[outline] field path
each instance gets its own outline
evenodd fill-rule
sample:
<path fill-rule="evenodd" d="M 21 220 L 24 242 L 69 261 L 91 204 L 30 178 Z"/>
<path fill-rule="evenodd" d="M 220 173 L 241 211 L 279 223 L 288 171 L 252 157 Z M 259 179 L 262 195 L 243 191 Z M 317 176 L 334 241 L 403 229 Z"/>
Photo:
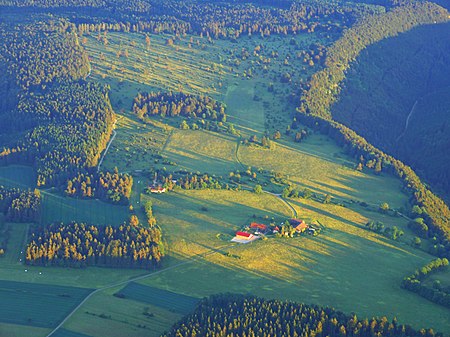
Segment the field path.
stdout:
<path fill-rule="evenodd" d="M 235 152 L 235 158 L 236 162 L 244 168 L 246 168 L 246 167 L 241 161 L 239 158 L 239 150 L 241 142 L 239 138 L 237 141 Z"/>
<path fill-rule="evenodd" d="M 112 136 L 108 143 L 108 144 L 101 158 L 97 167 L 97 174 L 100 170 L 100 168 L 103 161 L 110 147 L 110 146 L 115 138 L 117 133 L 116 132 L 114 129 L 115 129 L 115 124 L 116 126 L 117 119 L 116 119 L 113 125 Z"/>
<path fill-rule="evenodd" d="M 175 129 L 172 129 L 167 137 L 165 142 L 161 149 L 161 153 L 163 153 L 166 149 L 169 144 Z"/>
<path fill-rule="evenodd" d="M 280 195 L 282 194 L 278 194 L 266 191 L 263 191 L 263 192 L 271 195 L 276 197 L 277 198 L 291 210 L 293 217 L 293 218 L 297 218 L 298 214 L 296 209 L 285 199 Z"/>
<path fill-rule="evenodd" d="M 405 124 L 405 127 L 403 131 L 396 140 L 397 143 L 405 134 L 409 125 L 410 119 L 418 103 L 418 100 L 416 100 L 410 112 L 407 117 Z"/>
<path fill-rule="evenodd" d="M 192 263 L 196 261 L 201 258 L 220 252 L 223 248 L 228 248 L 235 245 L 233 242 L 232 244 L 228 244 L 215 248 L 211 249 L 207 252 L 196 255 L 186 260 L 173 265 L 166 268 L 162 269 L 146 274 L 132 278 L 131 279 L 115 283 L 99 288 L 90 293 L 59 323 L 46 337 L 49 337 L 56 333 L 64 324 L 70 318 L 95 294 L 108 289 L 124 285 L 160 274 L 187 264 Z"/>

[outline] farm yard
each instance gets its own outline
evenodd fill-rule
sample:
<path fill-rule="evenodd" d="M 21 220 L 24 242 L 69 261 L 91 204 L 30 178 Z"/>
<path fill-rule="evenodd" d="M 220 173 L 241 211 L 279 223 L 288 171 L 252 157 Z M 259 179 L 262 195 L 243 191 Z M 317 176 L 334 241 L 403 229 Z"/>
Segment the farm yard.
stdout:
<path fill-rule="evenodd" d="M 26 266 L 21 261 L 32 223 L 8 223 L 0 214 L 0 224 L 8 226 L 9 239 L 5 254 L 0 257 L 0 336 L 47 336 L 65 317 L 69 318 L 51 337 L 103 337 L 107 330 L 110 337 L 158 337 L 194 308 L 200 299 L 213 294 L 231 292 L 328 306 L 363 317 L 385 315 L 417 328 L 432 327 L 437 331 L 450 331 L 447 309 L 399 287 L 403 277 L 431 260 L 432 256 L 412 244 L 416 235 L 408 226 L 409 218 L 405 216 L 409 197 L 403 191 L 401 181 L 386 173 L 375 174 L 369 169 L 356 170 L 358 162 L 349 156 L 330 138 L 291 120 L 298 100 L 298 87 L 322 66 L 322 59 L 306 63 L 305 53 L 318 54 L 337 37 L 331 33 L 321 32 L 295 35 L 287 40 L 280 36 L 243 38 L 237 42 L 186 35 L 149 34 L 150 42 L 147 46 L 144 34 L 112 32 L 80 36 L 80 43 L 87 51 L 93 68 L 87 80 L 110 86 L 109 97 L 117 118 L 115 136 L 100 169 L 130 174 L 134 178 L 130 205 L 116 205 L 93 199 L 71 198 L 55 188 L 36 188 L 36 176 L 33 167 L 15 165 L 0 167 L 0 185 L 39 190 L 42 204 L 39 224 L 76 221 L 90 224 L 119 226 L 131 222 L 130 216 L 135 214 L 139 225 L 150 222 L 143 205 L 149 205 L 163 236 L 164 256 L 160 266 L 148 270 L 88 267 L 82 269 Z M 177 91 L 211 97 L 226 104 L 226 119 L 216 131 L 191 127 L 200 117 L 138 116 L 131 110 L 137 93 Z M 161 180 L 173 174 L 172 180 L 194 175 L 199 179 L 205 174 L 218 181 L 222 188 L 190 188 L 180 184 L 167 190 Z M 402 237 L 394 240 L 367 228 L 370 221 L 401 229 Z M 305 222 L 291 223 L 296 235 L 281 235 L 281 225 L 295 217 Z M 450 286 L 449 272 L 433 276 L 428 282 L 438 281 Z M 72 314 L 72 310 L 94 291 L 93 295 Z M 302 130 L 307 135 L 300 140 L 295 138 Z M 385 212 L 379 211 L 383 202 L 389 206 Z M 268 139 L 269 145 L 262 145 L 263 136 Z M 183 120 L 190 129 L 181 128 Z M 285 189 L 297 194 L 285 195 Z"/>

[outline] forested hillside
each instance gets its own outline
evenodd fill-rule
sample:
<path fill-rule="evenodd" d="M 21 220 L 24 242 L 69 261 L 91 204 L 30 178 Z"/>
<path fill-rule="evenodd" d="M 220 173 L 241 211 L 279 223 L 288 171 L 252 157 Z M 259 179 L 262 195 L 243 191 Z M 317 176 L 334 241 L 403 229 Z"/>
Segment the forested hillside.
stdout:
<path fill-rule="evenodd" d="M 266 300 L 259 298 L 228 294 L 224 295 L 217 295 L 202 301 L 194 312 L 177 323 L 165 337 L 185 337 L 196 336 L 213 337 L 218 335 L 227 337 L 240 336 L 257 337 L 272 336 L 280 336 L 287 337 L 302 336 L 306 337 L 319 336 L 341 337 L 352 336 L 370 337 L 375 336 L 381 337 L 390 336 L 394 337 L 405 336 L 423 336 L 430 337 L 443 335 L 435 333 L 432 329 L 417 331 L 407 326 L 400 324 L 395 320 L 389 321 L 386 317 L 366 319 L 361 319 L 354 315 L 347 315 L 334 309 L 276 300 Z"/>
<path fill-rule="evenodd" d="M 115 202 L 127 202 L 133 180 L 125 175 L 120 178 L 120 188 L 110 182 L 99 184 L 100 177 L 94 172 L 102 152 L 106 146 L 111 134 L 115 117 L 109 101 L 108 88 L 97 83 L 87 83 L 82 80 L 89 75 L 90 66 L 86 52 L 79 44 L 75 26 L 64 20 L 56 20 L 43 23 L 8 25 L 2 25 L 0 32 L 4 42 L 0 57 L 0 64 L 7 69 L 7 75 L 3 80 L 0 95 L 4 97 L 0 119 L 2 127 L 0 131 L 0 164 L 22 163 L 35 166 L 38 174 L 37 186 L 56 186 L 66 190 L 69 179 L 72 183 L 67 194 L 88 197 L 99 197 L 105 200 Z M 86 191 L 81 191 L 83 183 Z M 86 181 L 80 182 L 82 176 Z M 80 186 L 75 185 L 78 180 Z"/>
<path fill-rule="evenodd" d="M 411 204 L 420 208 L 425 220 L 427 231 L 426 237 L 436 238 L 432 251 L 440 256 L 450 256 L 450 211 L 447 205 L 425 186 L 413 170 L 397 159 L 385 153 L 370 143 L 358 133 L 348 127 L 333 120 L 331 113 L 332 105 L 340 98 L 342 84 L 350 70 L 351 63 L 357 58 L 360 52 L 369 46 L 387 37 L 391 37 L 421 25 L 446 22 L 449 17 L 449 13 L 441 7 L 429 2 L 423 3 L 413 3 L 398 7 L 382 15 L 369 16 L 350 29 L 335 43 L 328 50 L 325 69 L 314 74 L 308 84 L 307 90 L 303 93 L 297 117 L 301 121 L 335 138 L 351 155 L 360 160 L 360 164 L 369 168 L 374 168 L 376 172 L 388 171 L 394 173 L 403 180 L 405 189 L 411 196 Z"/>
<path fill-rule="evenodd" d="M 332 108 L 332 114 L 334 119 L 348 126 L 363 136 L 369 141 L 410 165 L 423 177 L 450 197 L 450 109 L 448 104 L 450 100 L 450 23 L 416 28 L 395 38 L 385 40 L 366 49 L 352 65 L 348 73 L 339 99 Z"/>

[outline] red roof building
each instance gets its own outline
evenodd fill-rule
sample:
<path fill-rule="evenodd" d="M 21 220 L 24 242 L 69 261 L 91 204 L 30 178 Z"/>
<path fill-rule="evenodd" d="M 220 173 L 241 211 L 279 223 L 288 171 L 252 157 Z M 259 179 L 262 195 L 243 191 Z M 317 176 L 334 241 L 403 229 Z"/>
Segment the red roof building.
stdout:
<path fill-rule="evenodd" d="M 263 224 L 254 223 L 254 222 L 250 224 L 250 228 L 255 229 L 259 229 L 263 231 L 266 231 L 267 230 L 267 226 Z"/>
<path fill-rule="evenodd" d="M 236 231 L 236 236 L 248 238 L 252 237 L 252 234 L 246 232 L 238 231 L 237 233 Z"/>

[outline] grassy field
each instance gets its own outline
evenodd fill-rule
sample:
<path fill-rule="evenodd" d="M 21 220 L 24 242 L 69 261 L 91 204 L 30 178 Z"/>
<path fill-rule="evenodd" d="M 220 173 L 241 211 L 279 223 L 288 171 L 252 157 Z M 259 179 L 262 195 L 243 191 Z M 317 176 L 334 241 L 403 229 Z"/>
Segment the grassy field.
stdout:
<path fill-rule="evenodd" d="M 202 130 L 195 131 L 175 130 L 171 136 L 169 141 L 163 153 L 168 159 L 177 163 L 175 169 L 182 168 L 186 169 L 191 172 L 206 172 L 220 176 L 227 176 L 229 172 L 239 168 L 238 164 L 235 160 L 237 141 L 236 137 Z"/>
<path fill-rule="evenodd" d="M 0 306 L 0 321 L 5 323 L 14 324 L 29 325 L 37 327 L 49 328 L 53 327 L 73 309 L 91 290 L 87 289 L 73 287 L 41 285 L 30 283 L 24 283 L 8 281 L 0 281 L 0 297 L 2 300 Z"/>

